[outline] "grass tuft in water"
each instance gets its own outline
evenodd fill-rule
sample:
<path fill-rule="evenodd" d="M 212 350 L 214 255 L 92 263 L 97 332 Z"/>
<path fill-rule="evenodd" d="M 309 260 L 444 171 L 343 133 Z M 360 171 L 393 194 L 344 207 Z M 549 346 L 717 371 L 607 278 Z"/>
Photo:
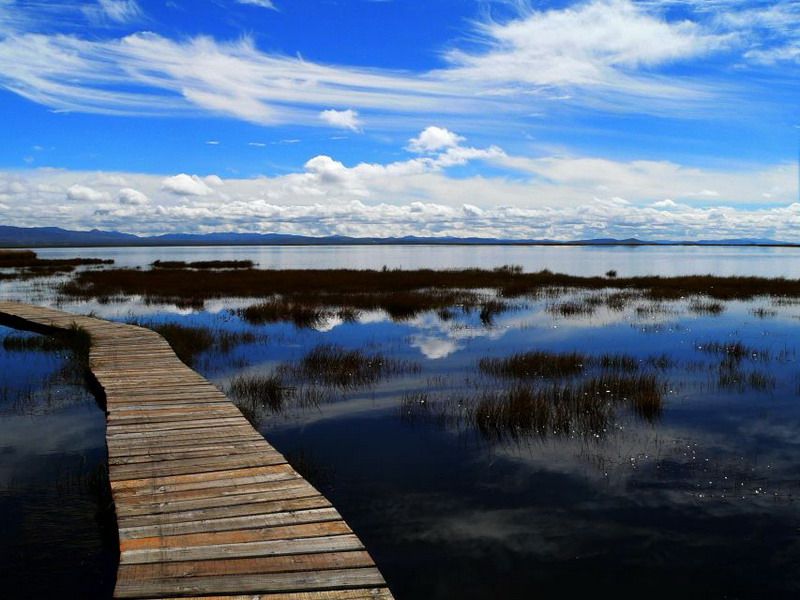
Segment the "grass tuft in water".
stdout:
<path fill-rule="evenodd" d="M 372 384 L 387 376 L 418 372 L 420 368 L 418 364 L 390 359 L 381 354 L 367 354 L 360 350 L 349 350 L 337 345 L 322 344 L 316 347 L 303 357 L 297 365 L 284 365 L 281 371 L 294 377 L 308 380 L 315 384 L 341 388 L 348 388 Z"/>
<path fill-rule="evenodd" d="M 542 351 L 533 351 L 523 353 L 517 353 L 506 358 L 484 358 L 479 361 L 479 367 L 482 372 L 499 377 L 514 378 L 547 378 L 568 377 L 583 373 L 589 357 L 578 352 L 562 353 L 557 353 Z"/>
<path fill-rule="evenodd" d="M 295 397 L 295 388 L 286 385 L 281 378 L 275 375 L 243 374 L 232 379 L 228 388 L 229 393 L 240 408 L 243 403 L 253 407 L 262 407 L 268 409 L 273 413 L 280 413 L 288 402 Z"/>

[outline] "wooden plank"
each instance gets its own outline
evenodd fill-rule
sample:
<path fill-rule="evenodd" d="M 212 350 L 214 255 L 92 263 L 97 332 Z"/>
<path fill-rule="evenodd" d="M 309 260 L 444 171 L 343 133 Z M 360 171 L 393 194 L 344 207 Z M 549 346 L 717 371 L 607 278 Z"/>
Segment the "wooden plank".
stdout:
<path fill-rule="evenodd" d="M 353 569 L 330 570 L 311 572 L 201 577 L 118 579 L 114 596 L 118 598 L 137 598 L 150 595 L 156 595 L 165 588 L 174 589 L 177 594 L 210 594 L 252 592 L 318 590 L 380 586 L 384 584 L 383 579 L 376 568 L 357 568 Z M 158 570 L 159 565 L 152 565 L 153 570 Z"/>
<path fill-rule="evenodd" d="M 218 576 L 244 574 L 265 574 L 272 573 L 355 568 L 372 566 L 370 556 L 362 550 L 352 551 L 326 553 L 277 555 L 260 557 L 239 557 L 220 560 L 190 561 L 183 562 L 177 561 L 164 563 L 157 571 L 148 566 L 141 566 L 135 563 L 119 565 L 119 579 L 135 579 L 210 576 Z"/>
<path fill-rule="evenodd" d="M 255 529 L 168 536 L 158 536 L 120 541 L 120 552 L 126 552 L 131 550 L 173 547 L 195 547 L 209 545 L 252 542 L 279 539 L 290 539 L 347 534 L 353 533 L 344 521 L 330 521 L 295 525 L 279 526 Z"/>
<path fill-rule="evenodd" d="M 361 589 L 325 591 L 278 593 L 259 594 L 214 596 L 199 596 L 183 597 L 187 600 L 393 600 L 393 597 L 387 588 L 359 588 Z M 148 600 L 169 600 L 165 598 L 149 598 Z"/>
<path fill-rule="evenodd" d="M 245 558 L 249 557 L 340 552 L 363 550 L 363 546 L 356 536 L 349 534 L 342 535 L 293 539 L 265 540 L 245 543 L 235 543 L 186 547 L 169 547 L 131 550 L 121 554 L 119 565 L 217 560 L 231 558 Z"/>
<path fill-rule="evenodd" d="M 326 521 L 341 520 L 341 517 L 335 509 L 330 507 L 318 509 L 264 514 L 200 521 L 185 522 L 173 524 L 168 523 L 135 527 L 129 527 L 119 526 L 120 539 L 129 539 L 145 537 L 178 535 L 263 528 L 269 527 Z"/>

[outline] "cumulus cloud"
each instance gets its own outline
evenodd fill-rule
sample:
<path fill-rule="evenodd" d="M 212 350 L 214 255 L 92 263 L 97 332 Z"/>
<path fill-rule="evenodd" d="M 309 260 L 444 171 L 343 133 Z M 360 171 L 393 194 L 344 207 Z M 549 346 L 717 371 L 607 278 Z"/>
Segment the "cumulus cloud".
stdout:
<path fill-rule="evenodd" d="M 67 189 L 67 197 L 71 200 L 81 202 L 95 202 L 106 201 L 109 197 L 107 193 L 98 191 L 84 185 L 74 184 Z"/>
<path fill-rule="evenodd" d="M 352 131 L 360 131 L 360 125 L 359 116 L 357 112 L 351 109 L 341 110 L 328 109 L 319 113 L 319 118 L 334 127 L 348 129 Z"/>
<path fill-rule="evenodd" d="M 182 173 L 171 177 L 165 178 L 162 183 L 163 189 L 180 196 L 205 196 L 210 194 L 212 190 L 201 178 L 196 175 L 190 175 Z"/>
<path fill-rule="evenodd" d="M 141 206 L 149 204 L 149 199 L 145 194 L 137 190 L 130 188 L 123 188 L 118 193 L 117 197 L 120 204 L 126 205 Z"/>
<path fill-rule="evenodd" d="M 428 153 L 456 146 L 467 139 L 446 129 L 436 126 L 429 126 L 420 133 L 418 137 L 410 139 L 408 149 L 414 152 L 421 153 Z"/>
<path fill-rule="evenodd" d="M 604 158 L 550 156 L 533 159 L 506 154 L 500 147 L 467 147 L 459 134 L 442 130 L 433 135 L 428 128 L 414 138 L 439 149 L 396 162 L 348 164 L 329 155 L 313 156 L 296 173 L 240 179 L 182 174 L 167 177 L 137 173 L 78 172 L 55 168 L 0 173 L 0 202 L 13 208 L 13 224 L 21 226 L 57 225 L 62 227 L 115 229 L 137 233 L 240 231 L 295 233 L 307 235 L 496 237 L 510 239 L 583 239 L 597 237 L 643 237 L 654 240 L 741 237 L 765 237 L 800 242 L 800 203 L 796 203 L 797 167 L 793 164 L 739 166 L 733 171 L 703 169 L 666 161 L 616 161 Z M 448 176 L 447 169 L 474 161 L 488 161 L 515 176 Z M 123 188 L 114 182 L 128 182 Z"/>

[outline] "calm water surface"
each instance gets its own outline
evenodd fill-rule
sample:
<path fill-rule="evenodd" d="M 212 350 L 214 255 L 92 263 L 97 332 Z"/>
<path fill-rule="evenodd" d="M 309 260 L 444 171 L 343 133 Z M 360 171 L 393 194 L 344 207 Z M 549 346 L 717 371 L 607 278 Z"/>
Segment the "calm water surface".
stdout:
<path fill-rule="evenodd" d="M 555 593 L 567 598 L 609 594 L 619 598 L 794 598 L 800 586 L 800 511 L 795 500 L 800 490 L 800 378 L 797 350 L 800 303 L 769 299 L 725 303 L 721 310 L 708 310 L 689 299 L 663 304 L 635 297 L 617 308 L 597 302 L 594 310 L 566 317 L 558 307 L 566 301 L 585 302 L 586 293 L 520 299 L 507 311 L 483 323 L 477 314 L 424 314 L 396 322 L 380 311 L 360 313 L 353 322 L 331 317 L 308 329 L 285 323 L 256 326 L 244 322 L 234 310 L 254 300 L 214 300 L 198 311 L 127 298 L 107 304 L 58 299 L 47 281 L 0 286 L 0 294 L 120 320 L 135 318 L 208 327 L 213 331 L 249 331 L 256 337 L 225 352 L 213 349 L 195 357 L 195 367 L 226 392 L 237 376 L 279 375 L 297 394 L 280 408 L 258 407 L 251 416 L 266 438 L 330 498 L 371 551 L 398 600 L 526 598 L 536 593 Z M 101 249 L 94 254 L 138 266 L 160 259 L 253 258 L 263 267 L 343 266 L 496 266 L 510 263 L 580 274 L 597 274 L 614 267 L 621 274 L 686 272 L 745 273 L 798 276 L 791 251 L 767 249 L 408 248 L 235 248 Z M 479 372 L 478 360 L 532 350 L 584 353 L 592 361 L 605 354 L 626 354 L 636 362 L 626 376 L 652 376 L 662 388 L 659 410 L 645 414 L 610 392 L 599 422 L 575 420 L 566 427 L 482 429 L 468 416 L 482 397 L 522 385 L 533 388 L 575 384 L 606 372 L 594 362 L 583 374 L 558 380 L 509 381 Z M 36 514 L 58 482 L 55 465 L 79 456 L 87 468 L 102 461 L 103 415 L 85 398 L 31 415 L 19 411 L 18 391 L 7 392 L 0 421 L 3 444 L 3 515 Z M 406 367 L 368 386 L 336 387 L 291 370 L 320 344 L 399 360 Z M 46 354 L 4 352 L 1 385 L 13 390 L 41 389 L 63 359 Z M 21 547 L 39 539 L 39 553 L 56 564 L 60 554 L 66 571 L 77 567 L 54 549 L 77 533 L 17 527 L 22 519 L 1 517 Z M 87 538 L 103 539 L 91 509 L 83 511 Z M 114 573 L 98 540 L 91 568 Z M 65 256 L 93 255 L 72 249 L 47 251 Z"/>
<path fill-rule="evenodd" d="M 377 246 L 246 246 L 123 248 L 45 248 L 36 250 L 41 258 L 78 257 L 113 258 L 118 266 L 146 266 L 156 260 L 252 260 L 265 269 L 348 268 L 379 269 L 383 267 L 408 269 L 429 268 L 435 269 L 480 267 L 489 268 L 510 264 L 521 265 L 530 272 L 546 268 L 552 271 L 585 276 L 601 275 L 610 269 L 616 269 L 621 277 L 656 274 L 664 276 L 693 274 L 744 275 L 800 278 L 800 248 L 732 247 L 637 247 L 459 246 Z"/>

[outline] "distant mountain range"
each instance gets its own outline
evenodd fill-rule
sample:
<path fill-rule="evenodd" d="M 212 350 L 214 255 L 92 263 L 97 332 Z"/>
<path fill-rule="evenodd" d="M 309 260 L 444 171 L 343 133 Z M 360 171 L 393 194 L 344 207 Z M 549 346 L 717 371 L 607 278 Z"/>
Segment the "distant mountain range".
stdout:
<path fill-rule="evenodd" d="M 693 241 L 646 241 L 633 238 L 623 239 L 605 238 L 571 241 L 503 239 L 468 237 L 419 237 L 415 236 L 376 238 L 337 236 L 315 237 L 284 234 L 222 233 L 200 234 L 169 234 L 154 236 L 141 236 L 113 231 L 103 231 L 95 229 L 88 231 L 75 231 L 52 227 L 23 228 L 10 226 L 0 226 L 0 247 L 52 247 L 145 246 L 174 246 L 193 245 L 197 246 L 228 245 L 429 245 L 557 245 L 635 246 L 656 245 L 757 246 L 797 246 L 797 244 L 761 238 L 726 239 Z"/>

